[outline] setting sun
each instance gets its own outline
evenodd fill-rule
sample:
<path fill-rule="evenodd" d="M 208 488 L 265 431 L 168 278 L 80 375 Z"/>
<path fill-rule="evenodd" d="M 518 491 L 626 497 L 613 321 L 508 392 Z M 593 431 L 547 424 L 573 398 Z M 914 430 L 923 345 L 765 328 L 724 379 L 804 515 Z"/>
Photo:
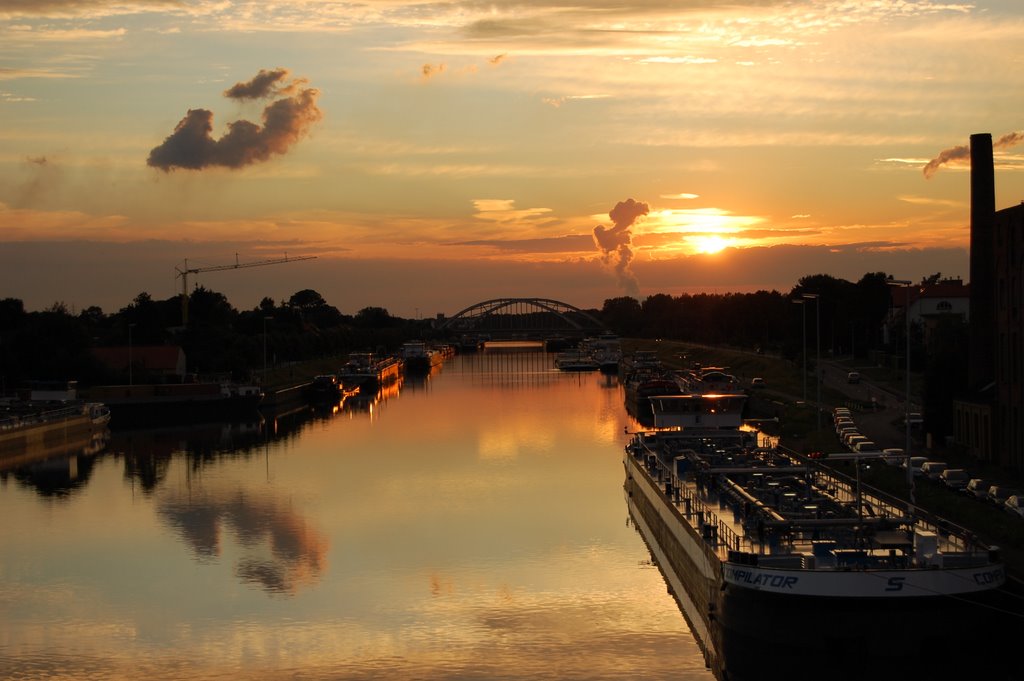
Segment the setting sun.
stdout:
<path fill-rule="evenodd" d="M 708 235 L 692 236 L 687 239 L 694 246 L 695 252 L 706 254 L 714 254 L 719 252 L 729 245 L 729 241 L 721 236 L 716 234 L 706 234 Z"/>

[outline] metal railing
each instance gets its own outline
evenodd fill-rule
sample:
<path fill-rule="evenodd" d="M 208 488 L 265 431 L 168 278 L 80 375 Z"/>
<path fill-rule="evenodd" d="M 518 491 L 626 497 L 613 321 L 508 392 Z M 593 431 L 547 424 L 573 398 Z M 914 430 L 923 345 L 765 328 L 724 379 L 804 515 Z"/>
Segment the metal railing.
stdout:
<path fill-rule="evenodd" d="M 84 414 L 82 406 L 71 406 L 51 410 L 41 411 L 9 416 L 0 419 L 0 430 L 11 430 L 29 426 L 50 423 Z"/>

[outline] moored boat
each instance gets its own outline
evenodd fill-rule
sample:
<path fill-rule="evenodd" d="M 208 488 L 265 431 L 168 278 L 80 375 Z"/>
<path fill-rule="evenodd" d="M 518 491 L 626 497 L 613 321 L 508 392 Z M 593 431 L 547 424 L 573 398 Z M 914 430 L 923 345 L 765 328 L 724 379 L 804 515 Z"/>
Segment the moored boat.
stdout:
<path fill-rule="evenodd" d="M 102 402 L 110 411 L 110 417 L 114 425 L 162 423 L 211 420 L 236 418 L 255 414 L 263 398 L 263 393 L 259 385 L 213 381 L 209 382 L 140 384 L 93 386 L 87 390 L 89 399 Z"/>
<path fill-rule="evenodd" d="M 335 374 L 323 374 L 315 376 L 306 388 L 306 393 L 308 400 L 316 402 L 336 402 L 342 395 L 342 386 L 341 382 Z"/>
<path fill-rule="evenodd" d="M 597 361 L 600 372 L 614 374 L 618 372 L 621 361 L 623 357 L 620 338 L 614 334 L 603 334 L 598 337 L 587 341 L 586 345 L 591 355 Z"/>
<path fill-rule="evenodd" d="M 625 405 L 628 412 L 643 425 L 648 426 L 653 425 L 653 412 L 650 397 L 682 394 L 679 386 L 669 373 L 659 368 L 643 368 L 631 372 L 624 380 Z"/>
<path fill-rule="evenodd" d="M 88 447 L 93 440 L 106 433 L 109 411 L 103 404 L 83 402 L 77 399 L 63 402 L 9 399 L 0 402 L 0 468 L 77 449 L 81 450 Z"/>
<path fill-rule="evenodd" d="M 363 395 L 373 392 L 378 388 L 396 381 L 402 375 L 403 363 L 398 358 L 390 356 L 380 357 L 371 352 L 355 352 L 350 354 L 348 360 L 341 370 L 338 375 L 345 389 L 360 387 Z"/>
<path fill-rule="evenodd" d="M 556 368 L 562 371 L 594 371 L 599 369 L 599 363 L 586 351 L 575 349 L 570 349 L 557 354 L 554 363 Z"/>
<path fill-rule="evenodd" d="M 664 365 L 660 360 L 656 351 L 652 350 L 637 350 L 628 355 L 624 355 L 620 361 L 619 368 L 620 375 L 627 376 L 635 372 L 641 371 L 656 370 L 660 371 L 664 369 Z"/>
<path fill-rule="evenodd" d="M 740 387 L 738 379 L 733 375 L 726 372 L 725 368 L 719 367 L 700 367 L 677 372 L 677 379 L 683 391 L 690 393 L 728 393 L 738 391 Z"/>
<path fill-rule="evenodd" d="M 654 397 L 655 423 L 665 429 L 637 433 L 625 448 L 625 486 L 632 511 L 658 547 L 662 570 L 671 572 L 700 619 L 694 630 L 710 638 L 702 644 L 716 655 L 737 647 L 737 641 L 806 656 L 820 653 L 826 658 L 836 645 L 850 645 L 868 654 L 905 662 L 904 649 L 914 654 L 937 642 L 964 649 L 964 641 L 980 635 L 979 623 L 988 619 L 1006 575 L 997 548 L 983 545 L 966 530 L 862 485 L 830 468 L 775 447 L 759 446 L 757 435 L 739 428 L 744 394 Z"/>
<path fill-rule="evenodd" d="M 429 373 L 432 368 L 443 363 L 444 356 L 441 351 L 431 347 L 424 341 L 418 340 L 412 340 L 402 343 L 400 355 L 405 364 L 405 372 L 419 374 Z"/>

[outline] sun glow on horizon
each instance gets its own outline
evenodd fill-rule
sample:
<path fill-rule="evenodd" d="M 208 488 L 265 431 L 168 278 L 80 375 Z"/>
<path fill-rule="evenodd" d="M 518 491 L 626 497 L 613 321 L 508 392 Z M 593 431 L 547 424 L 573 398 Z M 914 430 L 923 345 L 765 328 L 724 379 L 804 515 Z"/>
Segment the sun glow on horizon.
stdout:
<path fill-rule="evenodd" d="M 718 234 L 706 234 L 687 237 L 687 242 L 691 244 L 694 248 L 696 253 L 707 254 L 717 254 L 725 248 L 730 245 L 731 240 L 724 237 Z"/>

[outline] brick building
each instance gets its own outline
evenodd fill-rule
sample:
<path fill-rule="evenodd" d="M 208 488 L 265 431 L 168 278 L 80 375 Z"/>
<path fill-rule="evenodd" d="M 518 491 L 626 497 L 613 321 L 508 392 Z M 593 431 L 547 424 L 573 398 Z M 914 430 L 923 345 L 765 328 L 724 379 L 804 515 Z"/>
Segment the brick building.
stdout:
<path fill-rule="evenodd" d="M 954 440 L 977 458 L 1017 470 L 1024 470 L 1024 361 L 1024 316 L 1020 313 L 1024 300 L 1024 204 L 996 211 L 994 196 L 994 170 L 991 134 L 971 135 L 971 243 L 970 329 L 968 395 L 954 403 Z"/>

